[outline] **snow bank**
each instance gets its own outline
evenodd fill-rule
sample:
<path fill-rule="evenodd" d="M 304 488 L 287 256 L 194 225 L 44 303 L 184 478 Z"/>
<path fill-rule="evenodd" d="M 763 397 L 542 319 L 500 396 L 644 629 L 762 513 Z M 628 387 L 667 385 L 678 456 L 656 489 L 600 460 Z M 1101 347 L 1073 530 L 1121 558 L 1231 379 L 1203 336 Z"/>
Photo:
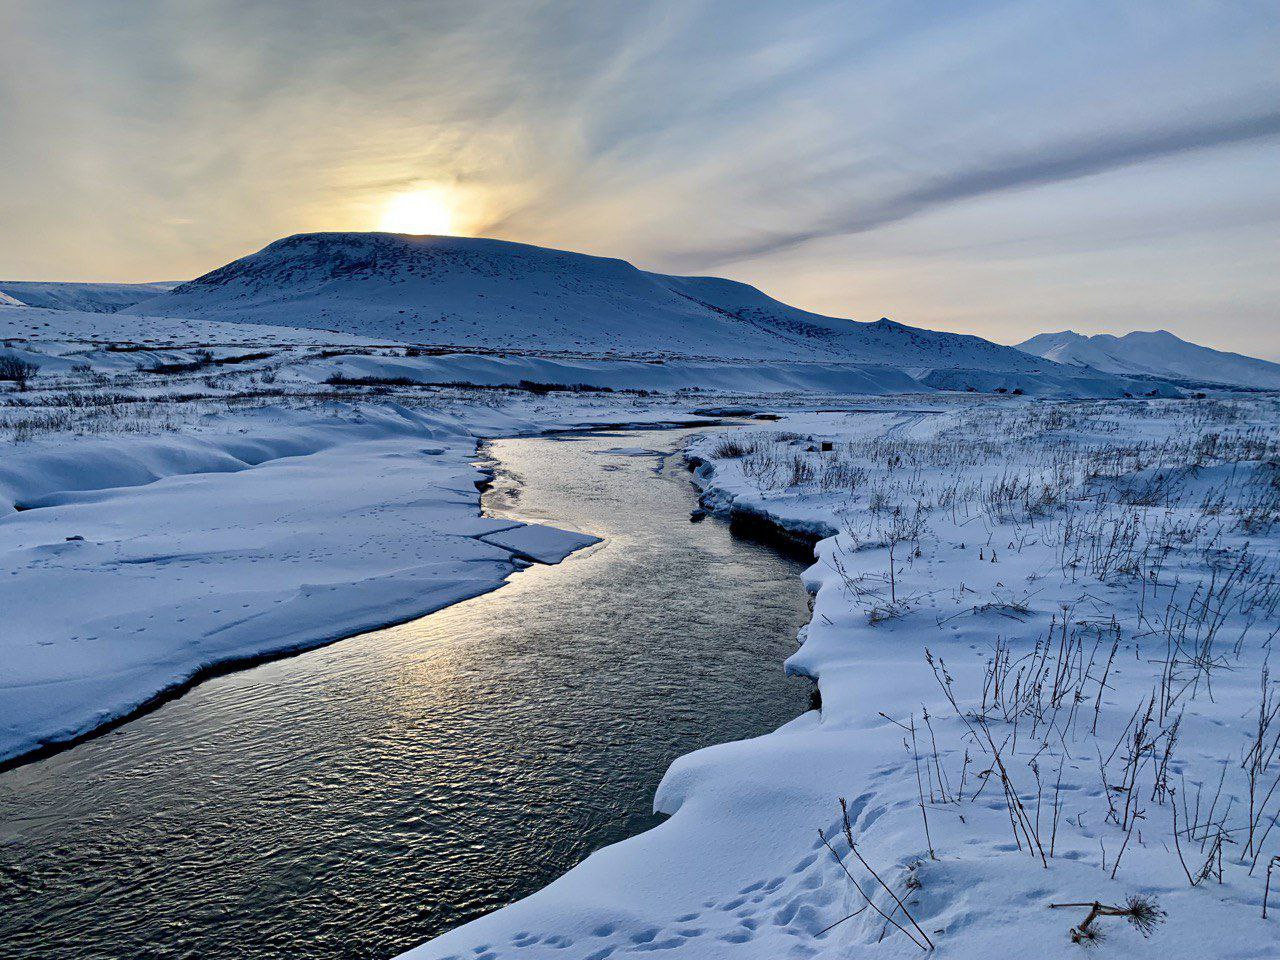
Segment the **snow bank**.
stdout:
<path fill-rule="evenodd" d="M 725 514 L 738 507 L 805 530 L 821 519 L 839 532 L 821 542 L 803 580 L 814 596 L 813 618 L 787 668 L 819 679 L 823 705 L 766 737 L 701 750 L 675 761 L 657 790 L 654 807 L 671 818 L 655 829 L 597 852 L 546 889 L 409 952 L 414 960 L 604 958 L 653 952 L 711 958 L 917 956 L 928 943 L 956 958 L 1015 957 L 1079 958 L 1069 932 L 1087 913 L 1048 904 L 1152 898 L 1154 925 L 1144 930 L 1112 917 L 1099 921 L 1100 955 L 1130 958 L 1254 958 L 1276 954 L 1274 922 L 1260 919 L 1265 863 L 1280 847 L 1266 826 L 1280 811 L 1280 800 L 1262 797 L 1280 772 L 1269 752 L 1254 793 L 1247 774 L 1262 689 L 1264 717 L 1280 692 L 1262 666 L 1277 625 L 1280 513 L 1266 464 L 1277 456 L 1280 428 L 1276 405 L 1027 404 L 789 416 L 774 426 L 706 437 L 692 449 L 709 506 Z M 1207 484 L 1153 481 L 1152 467 L 1207 472 Z M 1263 748 L 1279 741 L 1272 723 Z"/>
<path fill-rule="evenodd" d="M 1089 398 L 1152 397 L 1169 398 L 1181 396 L 1181 392 L 1167 382 L 1114 375 L 1086 369 L 1060 366 L 1027 374 L 1013 374 L 989 370 L 936 369 L 921 373 L 920 380 L 926 386 L 945 391 L 1011 394 L 1017 393 L 1046 398 Z"/>
<path fill-rule="evenodd" d="M 479 516 L 474 435 L 457 418 L 390 407 L 336 406 L 320 413 L 267 408 L 205 422 L 190 436 L 104 438 L 25 444 L 6 450 L 0 469 L 0 560 L 0 762 L 85 734 L 218 667 L 308 647 L 425 613 L 495 588 L 526 559 L 556 563 L 594 537 Z"/>
<path fill-rule="evenodd" d="M 244 417 L 220 420 L 213 429 L 199 433 L 141 437 L 120 436 L 78 439 L 70 444 L 61 439 L 24 445 L 0 463 L 0 514 L 14 509 L 81 501 L 78 492 L 142 485 L 171 476 L 239 471 L 278 459 L 312 454 L 351 441 L 396 438 L 411 430 L 425 436 L 458 437 L 467 435 L 456 422 L 441 422 L 401 408 L 368 406 L 354 409 L 335 407 L 332 416 L 319 417 L 283 408 L 263 407 Z"/>

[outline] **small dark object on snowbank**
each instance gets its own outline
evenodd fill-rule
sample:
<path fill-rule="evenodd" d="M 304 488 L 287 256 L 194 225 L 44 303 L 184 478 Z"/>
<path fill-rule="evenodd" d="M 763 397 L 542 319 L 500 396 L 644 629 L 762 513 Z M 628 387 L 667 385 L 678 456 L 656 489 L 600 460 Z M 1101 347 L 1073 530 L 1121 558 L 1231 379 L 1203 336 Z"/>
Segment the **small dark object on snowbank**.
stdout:
<path fill-rule="evenodd" d="M 1166 920 L 1167 913 L 1159 907 L 1156 897 L 1144 895 L 1129 895 L 1122 906 L 1105 905 L 1097 901 L 1090 903 L 1050 903 L 1049 908 L 1088 908 L 1089 912 L 1083 921 L 1070 930 L 1071 942 L 1089 945 L 1097 943 L 1103 937 L 1103 932 L 1093 925 L 1099 917 L 1108 916 L 1121 917 L 1128 921 L 1144 938 L 1150 937 L 1158 925 Z"/>
<path fill-rule="evenodd" d="M 0 381 L 13 381 L 19 390 L 25 390 L 30 379 L 38 375 L 39 371 L 38 365 L 14 356 L 0 356 Z"/>
<path fill-rule="evenodd" d="M 158 362 L 148 367 L 142 368 L 141 372 L 153 374 L 171 374 L 192 372 L 200 370 L 214 363 L 213 355 L 207 348 L 194 351 L 191 361 L 166 362 Z"/>
<path fill-rule="evenodd" d="M 403 376 L 349 376 L 339 372 L 335 372 L 325 379 L 325 383 L 332 386 L 403 387 L 422 386 L 418 382 Z"/>
<path fill-rule="evenodd" d="M 725 438 L 711 452 L 712 457 L 720 459 L 738 459 L 744 457 L 748 451 L 748 447 L 738 440 L 733 438 Z"/>

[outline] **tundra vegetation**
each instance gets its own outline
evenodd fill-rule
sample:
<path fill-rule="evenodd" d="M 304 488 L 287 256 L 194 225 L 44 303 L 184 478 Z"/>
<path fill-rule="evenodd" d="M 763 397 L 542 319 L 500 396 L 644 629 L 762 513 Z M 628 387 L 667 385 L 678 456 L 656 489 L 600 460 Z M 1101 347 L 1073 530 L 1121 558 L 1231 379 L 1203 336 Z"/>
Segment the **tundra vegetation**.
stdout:
<path fill-rule="evenodd" d="M 785 417 L 780 430 L 743 430 L 702 440 L 694 447 L 706 504 L 723 512 L 749 510 L 785 527 L 836 530 L 819 544 L 806 581 L 814 595 L 814 617 L 789 668 L 820 679 L 824 727 L 877 722 L 880 734 L 898 741 L 906 761 L 872 786 L 850 783 L 861 794 L 819 838 L 851 892 L 848 910 L 831 923 L 870 943 L 896 937 L 926 951 L 947 941 L 949 872 L 980 857 L 987 867 L 1020 858 L 1046 874 L 1037 882 L 1021 871 L 1007 896 L 1046 907 L 1079 909 L 1076 925 L 1059 932 L 1075 944 L 1092 945 L 1125 929 L 1141 938 L 1158 937 L 1166 922 L 1229 906 L 1240 915 L 1274 918 L 1280 838 L 1280 681 L 1269 663 L 1280 617 L 1280 401 L 1266 396 L 1235 400 L 987 403 L 921 417 L 836 415 Z M 872 808 L 914 812 L 914 838 L 901 817 L 856 815 Z"/>
<path fill-rule="evenodd" d="M 823 736 L 839 738 L 847 757 L 822 805 L 789 811 L 827 871 L 823 889 L 780 896 L 813 898 L 784 928 L 806 946 L 894 943 L 911 952 L 967 941 L 999 943 L 999 930 L 1046 931 L 1071 949 L 1094 944 L 1122 955 L 1203 956 L 1206 923 L 1236 939 L 1238 957 L 1273 940 L 1280 876 L 1280 682 L 1269 660 L 1280 622 L 1280 401 L 1273 397 L 1069 402 L 964 395 L 876 398 L 866 412 L 809 414 L 816 397 L 771 395 L 778 423 L 709 434 L 694 445 L 706 506 L 716 512 L 748 511 L 820 541 L 806 578 L 815 613 L 788 668 L 819 679 Z M 0 378 L 0 445 L 16 452 L 90 436 L 220 431 L 240 412 L 272 407 L 311 410 L 318 418 L 365 405 L 395 404 L 466 419 L 503 411 L 526 422 L 550 421 L 568 406 L 621 422 L 633 415 L 687 410 L 694 393 L 653 396 L 531 381 L 504 386 L 423 383 L 368 364 L 404 357 L 401 349 L 250 344 L 97 352 L 80 363 L 22 380 Z M 723 402 L 759 407 L 761 398 L 723 397 Z M 789 733 L 798 753 L 809 741 Z"/>

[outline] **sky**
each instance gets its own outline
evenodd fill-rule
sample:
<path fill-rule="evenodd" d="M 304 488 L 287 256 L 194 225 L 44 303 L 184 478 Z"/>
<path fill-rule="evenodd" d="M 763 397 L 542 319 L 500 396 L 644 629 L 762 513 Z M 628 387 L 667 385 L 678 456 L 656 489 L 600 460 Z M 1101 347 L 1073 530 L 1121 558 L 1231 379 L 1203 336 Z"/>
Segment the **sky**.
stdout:
<path fill-rule="evenodd" d="M 132 281 L 190 279 L 292 232 L 378 229 L 411 198 L 439 210 L 422 221 L 457 231 L 613 256 L 662 272 L 731 276 L 798 306 L 828 314 L 968 332 L 1011 344 L 1042 331 L 1115 332 L 1161 328 L 1209 345 L 1280 360 L 1280 5 L 1270 2 L 792 2 L 460 0 L 0 0 L 0 276 L 9 279 Z"/>

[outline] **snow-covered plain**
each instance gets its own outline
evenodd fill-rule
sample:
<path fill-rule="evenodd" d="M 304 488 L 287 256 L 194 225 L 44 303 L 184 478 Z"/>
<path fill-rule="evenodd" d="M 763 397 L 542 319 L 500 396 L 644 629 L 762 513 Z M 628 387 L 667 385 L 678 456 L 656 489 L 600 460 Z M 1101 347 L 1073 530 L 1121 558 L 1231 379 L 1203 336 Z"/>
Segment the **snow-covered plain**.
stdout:
<path fill-rule="evenodd" d="M 213 345 L 266 346 L 361 346 L 375 344 L 370 338 L 310 328 L 278 327 L 261 324 L 241 324 L 176 317 L 162 317 L 74 310 L 37 308 L 21 305 L 0 311 L 0 340 L 8 345 L 25 347 L 35 353 L 88 352 L 116 347 L 136 350 L 189 348 Z"/>
<path fill-rule="evenodd" d="M 1088 907 L 1050 908 L 1053 902 L 1125 906 L 1129 897 L 1146 898 L 1148 927 L 1105 916 L 1089 926 L 1099 956 L 1260 959 L 1280 952 L 1275 922 L 1261 919 L 1268 864 L 1279 851 L 1278 687 L 1265 666 L 1279 623 L 1280 408 L 1269 398 L 1252 402 L 923 404 L 880 413 L 790 414 L 767 429 L 708 435 L 689 451 L 707 506 L 726 516 L 823 537 L 804 580 L 814 597 L 813 618 L 787 668 L 819 679 L 822 707 L 759 739 L 712 747 L 677 760 L 658 788 L 654 808 L 671 816 L 659 828 L 598 852 L 541 892 L 410 952 L 411 958 L 604 958 L 647 954 L 736 958 L 916 956 L 932 944 L 942 956 L 1075 958 L 1083 948 L 1070 938 Z"/>
<path fill-rule="evenodd" d="M 90 733 L 215 669 L 305 648 L 427 612 L 495 588 L 514 570 L 529 562 L 553 563 L 595 540 L 587 533 L 483 518 L 479 508 L 477 445 L 486 437 L 621 423 L 706 422 L 690 396 L 571 391 L 547 396 L 525 389 L 432 388 L 383 383 L 349 385 L 324 383 L 349 360 L 393 363 L 403 348 L 371 347 L 350 336 L 252 326 L 253 340 L 234 324 L 107 315 L 14 308 L 27 355 L 65 362 L 45 365 L 27 390 L 0 387 L 0 693 L 0 765 Z M 146 349 L 109 350 L 101 344 L 131 341 Z"/>
<path fill-rule="evenodd" d="M 204 414 L 180 434 L 168 436 L 102 436 L 72 444 L 36 440 L 6 451 L 0 470 L 0 602 L 5 612 L 0 644 L 0 761 L 78 737 L 217 667 L 314 645 L 424 613 L 494 588 L 525 560 L 553 563 L 595 539 L 582 534 L 482 518 L 477 504 L 476 436 L 459 418 L 401 407 L 338 403 L 314 411 L 267 407 L 235 413 Z"/>
<path fill-rule="evenodd" d="M 424 384 L 471 384 L 479 386 L 514 386 L 522 380 L 616 389 L 883 394 L 939 390 L 1058 397 L 1176 396 L 1179 391 L 1167 384 L 1050 364 L 984 368 L 903 364 L 888 361 L 804 360 L 785 355 L 753 360 L 673 354 L 652 355 L 645 359 L 574 350 L 501 352 L 473 346 L 462 353 L 442 348 L 425 349 L 406 343 L 312 327 L 212 319 L 10 307 L 0 311 L 0 356 L 14 357 L 35 365 L 45 379 L 79 371 L 112 374 L 139 372 L 187 373 L 186 380 L 199 380 L 232 363 L 250 370 L 280 370 L 285 377 L 315 383 L 333 376 L 406 380 Z M 891 340 L 899 331 L 913 338 L 921 332 L 889 323 L 862 325 Z M 886 356 L 892 343 L 886 342 L 868 351 L 870 356 Z M 183 380 L 170 376 L 165 382 L 171 386 Z"/>
<path fill-rule="evenodd" d="M 821 542 L 806 579 L 815 613 L 788 668 L 818 678 L 823 704 L 770 736 L 701 751 L 676 761 L 656 793 L 661 827 L 599 852 L 542 892 L 418 948 L 416 958 L 554 957 L 587 960 L 657 951 L 708 957 L 911 956 L 931 942 L 957 956 L 1076 955 L 1067 932 L 1085 913 L 1047 905 L 1153 894 L 1166 914 L 1146 938 L 1119 918 L 1097 920 L 1113 956 L 1206 957 L 1250 958 L 1274 957 L 1280 944 L 1259 915 L 1280 805 L 1275 687 L 1263 667 L 1277 620 L 1278 405 L 1273 398 L 1103 401 L 1130 392 L 1176 395 L 1167 385 L 1021 361 L 975 368 L 943 360 L 962 345 L 893 324 L 859 325 L 860 349 L 904 349 L 923 363 L 748 360 L 676 352 L 642 357 L 578 351 L 441 351 L 309 325 L 272 326 L 265 315 L 194 318 L 11 307 L 0 310 L 2 351 L 40 367 L 30 385 L 0 385 L 0 763 L 96 730 L 210 670 L 323 643 L 493 589 L 525 562 L 558 562 L 591 535 L 481 517 L 476 443 L 487 437 L 606 424 L 692 422 L 724 409 L 773 409 L 783 422 L 703 438 L 689 453 L 708 508 L 736 522 Z M 612 261 L 592 267 L 648 291 L 750 296 L 722 281 L 661 278 Z M 732 325 L 780 320 L 734 307 Z M 835 802 L 848 801 L 848 835 Z"/>

